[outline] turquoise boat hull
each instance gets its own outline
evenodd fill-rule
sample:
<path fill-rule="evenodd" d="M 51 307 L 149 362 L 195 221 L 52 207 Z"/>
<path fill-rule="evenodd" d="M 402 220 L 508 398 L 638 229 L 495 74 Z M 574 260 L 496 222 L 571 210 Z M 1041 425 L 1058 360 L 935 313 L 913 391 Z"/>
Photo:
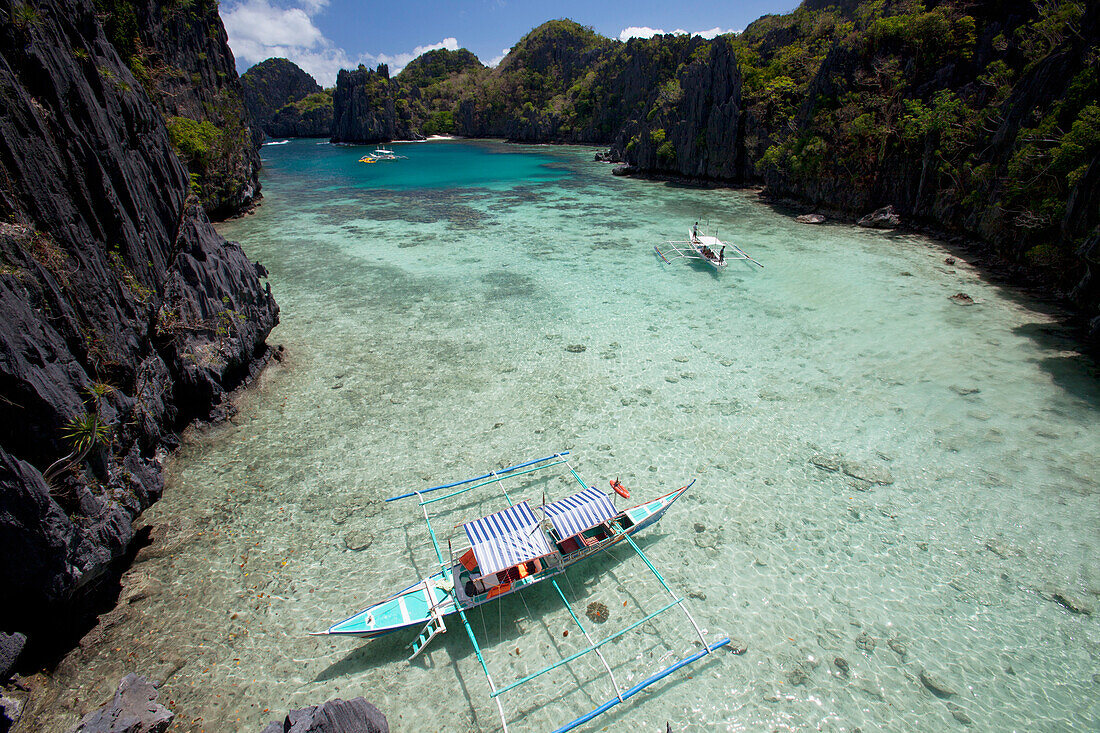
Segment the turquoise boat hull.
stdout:
<path fill-rule="evenodd" d="M 650 501 L 620 512 L 611 523 L 619 532 L 595 543 L 562 555 L 562 564 L 522 578 L 511 584 L 507 590 L 471 597 L 455 590 L 452 579 L 462 571 L 461 565 L 437 573 L 369 607 L 315 635 L 344 635 L 365 638 L 374 638 L 407 628 L 422 627 L 433 620 L 433 605 L 435 616 L 441 618 L 486 603 L 562 573 L 571 566 L 624 540 L 624 535 L 632 535 L 658 522 L 675 501 L 687 491 L 691 484 Z"/>

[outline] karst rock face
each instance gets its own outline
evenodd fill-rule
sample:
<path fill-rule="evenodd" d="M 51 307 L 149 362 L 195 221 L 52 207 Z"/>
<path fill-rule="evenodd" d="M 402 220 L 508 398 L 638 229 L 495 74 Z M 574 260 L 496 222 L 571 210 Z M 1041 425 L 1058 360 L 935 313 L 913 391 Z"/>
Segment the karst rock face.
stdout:
<path fill-rule="evenodd" d="M 270 58 L 248 69 L 241 77 L 245 103 L 253 121 L 253 125 L 269 137 L 330 137 L 332 133 L 333 117 L 332 92 L 323 90 L 313 77 L 289 60 L 282 58 Z"/>
<path fill-rule="evenodd" d="M 42 642 L 42 631 L 64 618 L 66 628 L 92 605 L 133 538 L 131 520 L 162 493 L 160 456 L 186 422 L 225 411 L 227 392 L 246 380 L 267 358 L 266 336 L 278 321 L 278 308 L 262 278 L 264 271 L 216 232 L 192 192 L 192 179 L 170 140 L 164 115 L 109 38 L 91 0 L 42 0 L 31 7 L 0 0 L 0 14 L 16 21 L 0 25 L 0 305 L 0 588 L 0 628 L 27 632 L 31 647 Z"/>
<path fill-rule="evenodd" d="M 333 142 L 374 143 L 399 139 L 406 140 L 423 138 L 416 128 L 410 108 L 399 83 L 391 79 L 385 64 L 376 69 L 367 69 L 361 66 L 354 70 L 341 70 L 338 75 L 333 100 L 334 113 L 332 137 Z"/>
<path fill-rule="evenodd" d="M 193 0 L 187 3 L 158 0 L 100 0 L 95 7 L 105 33 L 126 66 L 163 115 L 172 140 L 192 175 L 193 190 L 211 219 L 226 219 L 254 206 L 261 198 L 259 180 L 258 129 L 253 129 L 216 0 Z"/>

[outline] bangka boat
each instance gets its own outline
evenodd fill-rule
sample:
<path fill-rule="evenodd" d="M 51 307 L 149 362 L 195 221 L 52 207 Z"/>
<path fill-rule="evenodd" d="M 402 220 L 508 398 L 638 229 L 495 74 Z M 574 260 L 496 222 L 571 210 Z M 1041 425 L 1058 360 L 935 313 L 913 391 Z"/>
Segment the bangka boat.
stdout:
<path fill-rule="evenodd" d="M 407 159 L 407 156 L 399 155 L 392 150 L 379 145 L 374 151 L 361 157 L 358 162 L 367 163 L 373 163 L 381 161 L 395 161 L 401 159 Z"/>
<path fill-rule="evenodd" d="M 680 668 L 731 642 L 726 638 L 710 644 L 685 605 L 634 541 L 631 536 L 656 523 L 695 482 L 619 512 L 608 494 L 585 483 L 569 463 L 567 451 L 467 479 L 393 497 L 386 502 L 418 497 L 440 570 L 317 634 L 373 638 L 408 628 L 423 627 L 410 646 L 410 661 L 421 654 L 434 637 L 448 630 L 444 618 L 458 614 L 480 662 L 506 732 L 508 723 L 499 696 L 588 653 L 598 655 L 610 677 L 616 695 L 603 705 L 557 730 L 565 731 L 582 724 Z M 589 644 L 586 648 L 504 687 L 496 687 L 467 617 L 466 611 L 548 580 L 561 598 Z M 564 574 L 569 568 L 614 546 L 628 546 L 645 562 L 672 601 L 632 625 L 597 642 L 589 634 L 570 606 L 555 577 Z M 622 690 L 600 648 L 675 606 L 683 611 L 700 640 L 703 649 L 661 670 L 628 690 Z M 444 555 L 428 513 L 427 506 L 493 483 L 498 483 L 509 506 L 461 525 L 468 543 L 453 552 L 450 541 Z M 528 500 L 513 502 L 502 481 L 555 466 L 564 466 L 581 487 L 569 497 L 532 506 Z M 424 498 L 426 493 L 461 487 L 440 497 Z"/>
<path fill-rule="evenodd" d="M 727 266 L 730 260 L 745 260 L 763 268 L 761 263 L 752 258 L 742 249 L 735 244 L 723 242 L 716 235 L 699 234 L 697 225 L 689 231 L 689 238 L 685 241 L 668 241 L 665 252 L 655 244 L 654 249 L 664 262 L 670 263 L 672 259 L 682 258 L 691 260 L 702 261 L 719 271 Z M 731 248 L 734 253 L 727 257 L 724 252 L 727 247 Z"/>

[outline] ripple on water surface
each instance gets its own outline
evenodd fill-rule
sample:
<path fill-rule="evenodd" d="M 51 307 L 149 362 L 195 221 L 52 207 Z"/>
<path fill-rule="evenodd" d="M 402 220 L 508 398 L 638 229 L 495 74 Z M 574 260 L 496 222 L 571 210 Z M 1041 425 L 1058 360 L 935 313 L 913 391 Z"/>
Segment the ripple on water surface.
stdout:
<path fill-rule="evenodd" d="M 59 730 L 106 696 L 127 670 L 159 677 L 185 729 L 254 731 L 289 708 L 363 694 L 386 711 L 395 730 L 493 728 L 496 714 L 468 640 L 455 628 L 412 665 L 404 663 L 407 634 L 368 643 L 306 636 L 432 570 L 434 557 L 414 505 L 383 504 L 383 498 L 569 448 L 581 475 L 597 486 L 617 476 L 642 500 L 697 478 L 692 491 L 640 542 L 712 636 L 728 633 L 749 646 L 743 655 L 722 652 L 677 674 L 604 717 L 597 726 L 688 729 L 1051 730 L 1100 727 L 1100 631 L 1096 621 L 1099 455 L 1096 379 L 1042 309 L 994 285 L 923 237 L 797 224 L 740 191 L 693 189 L 615 178 L 584 149 L 453 142 L 396 146 L 408 161 L 358 165 L 362 150 L 297 141 L 265 150 L 264 205 L 257 214 L 221 228 L 268 268 L 283 318 L 271 341 L 287 346 L 287 360 L 268 370 L 231 423 L 191 436 L 171 465 L 166 496 L 145 515 L 157 538 L 125 576 L 122 603 L 55 675 L 56 702 L 41 720 Z M 550 587 L 471 613 L 499 685 L 584 646 Z M 572 570 L 563 586 L 577 610 L 602 602 L 611 618 L 596 636 L 630 624 L 661 603 L 661 591 L 638 560 L 620 551 Z M 543 729 L 582 714 L 612 692 L 597 660 L 584 659 L 502 699 L 517 729 Z M 605 647 L 620 684 L 629 686 L 693 649 L 690 628 L 671 613 Z M 684 234 L 699 219 L 767 265 L 762 271 L 733 262 L 723 274 L 657 259 L 652 245 Z M 570 492 L 569 482 L 554 479 L 509 484 L 510 492 L 537 500 Z M 435 524 L 445 537 L 478 506 L 461 501 Z M 949 298 L 961 290 L 977 302 L 965 308 Z"/>

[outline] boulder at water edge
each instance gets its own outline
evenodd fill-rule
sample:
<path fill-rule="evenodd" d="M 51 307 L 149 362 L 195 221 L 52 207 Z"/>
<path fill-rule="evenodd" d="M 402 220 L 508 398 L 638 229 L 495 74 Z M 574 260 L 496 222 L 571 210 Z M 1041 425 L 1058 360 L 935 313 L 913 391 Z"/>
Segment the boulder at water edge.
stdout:
<path fill-rule="evenodd" d="M 878 209 L 863 217 L 858 221 L 858 225 L 863 227 L 880 228 L 895 228 L 900 226 L 900 217 L 892 205 Z"/>
<path fill-rule="evenodd" d="M 337 698 L 320 705 L 291 711 L 282 722 L 272 721 L 260 733 L 389 733 L 388 720 L 377 708 L 362 697 L 358 697 L 347 701 Z"/>
<path fill-rule="evenodd" d="M 164 733 L 174 720 L 174 713 L 158 703 L 158 684 L 131 672 L 123 678 L 111 702 L 84 717 L 69 733 Z"/>

